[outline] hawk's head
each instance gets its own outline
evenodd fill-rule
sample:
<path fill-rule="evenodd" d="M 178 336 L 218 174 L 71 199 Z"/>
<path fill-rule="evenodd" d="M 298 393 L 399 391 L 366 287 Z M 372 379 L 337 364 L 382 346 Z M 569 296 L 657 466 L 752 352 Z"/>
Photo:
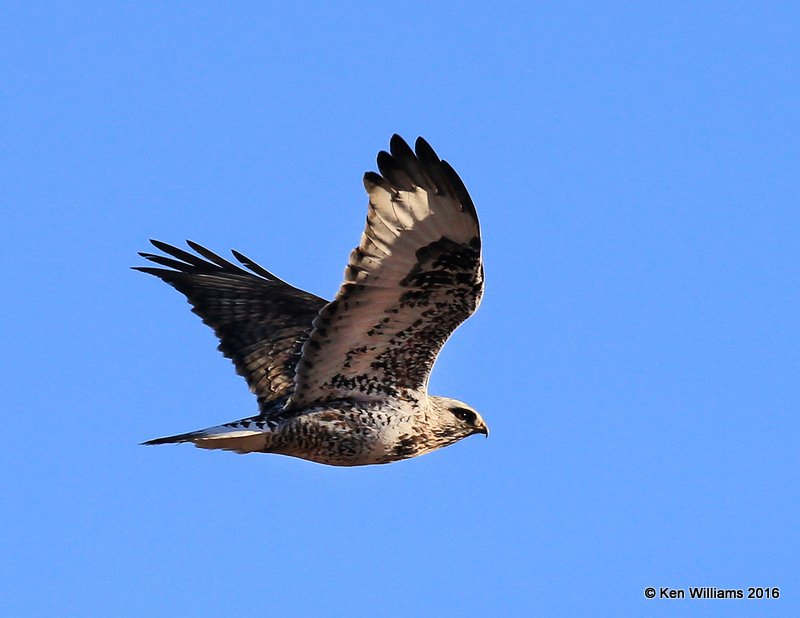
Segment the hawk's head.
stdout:
<path fill-rule="evenodd" d="M 489 429 L 481 416 L 474 408 L 463 402 L 454 399 L 442 397 L 430 397 L 434 408 L 439 414 L 439 420 L 447 431 L 457 440 L 479 433 L 488 437 Z"/>

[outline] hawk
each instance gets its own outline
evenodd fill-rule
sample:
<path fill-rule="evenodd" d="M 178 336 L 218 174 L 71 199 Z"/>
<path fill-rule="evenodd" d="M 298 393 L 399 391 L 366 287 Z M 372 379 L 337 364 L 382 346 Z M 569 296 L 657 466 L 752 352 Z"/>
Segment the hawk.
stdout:
<path fill-rule="evenodd" d="M 143 266 L 134 269 L 156 276 L 184 294 L 202 320 L 216 332 L 220 351 L 231 360 L 258 399 L 259 415 L 202 430 L 151 440 L 146 445 L 191 442 L 199 448 L 283 454 L 337 467 L 379 464 L 410 458 L 449 445 L 476 433 L 488 436 L 488 427 L 475 409 L 457 399 L 428 395 L 428 380 L 437 355 L 452 332 L 476 310 L 482 298 L 484 283 L 479 224 L 475 206 L 458 174 L 420 137 L 413 149 L 396 134 L 390 140 L 390 152 L 381 151 L 376 159 L 380 173 L 367 172 L 363 180 L 369 199 L 366 226 L 359 245 L 351 253 L 342 284 L 334 300 L 330 302 L 288 284 L 234 249 L 235 264 L 192 241 L 186 243 L 196 254 L 153 239 L 151 243 L 164 254 L 139 253 L 161 267 Z"/>

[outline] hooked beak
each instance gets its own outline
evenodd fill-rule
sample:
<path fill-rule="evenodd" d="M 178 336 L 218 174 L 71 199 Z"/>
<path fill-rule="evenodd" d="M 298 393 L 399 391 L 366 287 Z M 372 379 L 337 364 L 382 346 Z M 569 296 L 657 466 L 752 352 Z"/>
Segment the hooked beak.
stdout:
<path fill-rule="evenodd" d="M 488 426 L 484 425 L 480 426 L 481 427 L 476 428 L 475 433 L 478 433 L 483 434 L 487 439 L 489 436 L 489 431 Z"/>

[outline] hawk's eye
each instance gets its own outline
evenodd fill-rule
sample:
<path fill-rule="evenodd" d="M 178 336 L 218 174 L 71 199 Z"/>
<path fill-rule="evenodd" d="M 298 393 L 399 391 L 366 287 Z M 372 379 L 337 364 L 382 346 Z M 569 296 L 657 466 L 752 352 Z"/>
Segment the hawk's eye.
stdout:
<path fill-rule="evenodd" d="M 460 420 L 466 422 L 473 425 L 476 419 L 476 414 L 470 410 L 463 408 L 454 408 L 450 411 Z"/>

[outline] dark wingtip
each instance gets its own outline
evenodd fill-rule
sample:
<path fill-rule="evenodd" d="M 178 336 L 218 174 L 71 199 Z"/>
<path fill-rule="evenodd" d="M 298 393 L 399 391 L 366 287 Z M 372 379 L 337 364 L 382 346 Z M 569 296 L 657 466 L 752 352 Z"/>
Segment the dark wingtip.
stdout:
<path fill-rule="evenodd" d="M 477 222 L 477 212 L 473 201 L 467 189 L 459 175 L 447 161 L 442 160 L 441 165 L 457 198 L 465 211 L 467 211 Z"/>
<path fill-rule="evenodd" d="M 231 249 L 231 254 L 243 265 L 251 271 L 256 274 L 267 279 L 285 283 L 285 282 L 253 260 L 235 249 Z"/>
<path fill-rule="evenodd" d="M 389 179 L 396 165 L 390 153 L 383 150 L 380 150 L 377 156 L 377 164 L 380 174 L 385 178 Z"/>
<path fill-rule="evenodd" d="M 363 179 L 366 188 L 369 192 L 369 188 L 368 184 L 378 186 L 391 193 L 395 193 L 395 190 L 392 186 L 386 179 L 376 172 L 369 171 L 365 173 Z"/>
<path fill-rule="evenodd" d="M 420 136 L 415 141 L 415 152 L 421 161 L 428 160 L 439 162 L 440 160 L 438 156 L 434 150 L 424 138 Z"/>
<path fill-rule="evenodd" d="M 396 156 L 399 154 L 407 152 L 413 152 L 407 142 L 399 135 L 395 133 L 390 139 L 390 150 L 393 155 Z"/>
<path fill-rule="evenodd" d="M 365 185 L 376 185 L 388 191 L 411 190 L 416 186 L 439 193 L 449 194 L 458 200 L 464 210 L 477 220 L 477 213 L 473 202 L 463 182 L 451 166 L 445 161 L 440 159 L 428 142 L 421 136 L 415 140 L 413 150 L 399 134 L 395 133 L 390 139 L 390 153 L 382 150 L 377 154 L 377 164 L 380 174 L 368 171 L 364 176 Z"/>

